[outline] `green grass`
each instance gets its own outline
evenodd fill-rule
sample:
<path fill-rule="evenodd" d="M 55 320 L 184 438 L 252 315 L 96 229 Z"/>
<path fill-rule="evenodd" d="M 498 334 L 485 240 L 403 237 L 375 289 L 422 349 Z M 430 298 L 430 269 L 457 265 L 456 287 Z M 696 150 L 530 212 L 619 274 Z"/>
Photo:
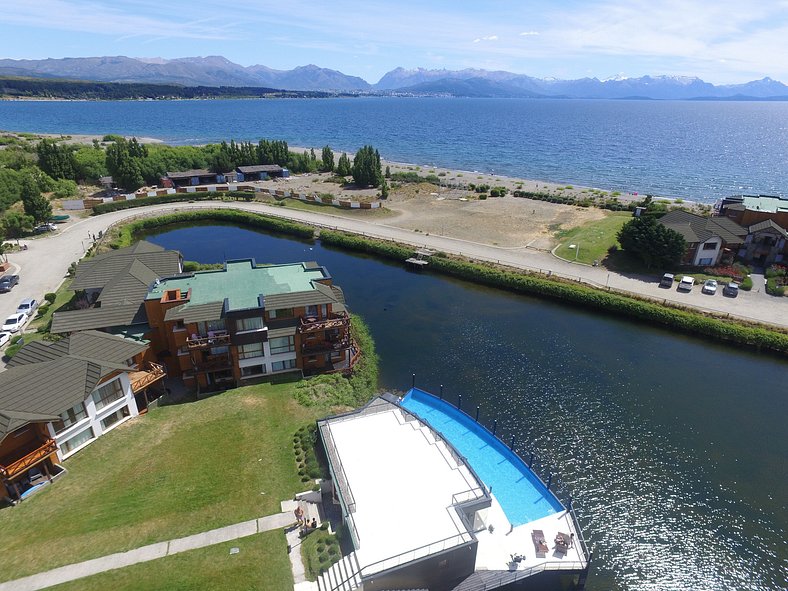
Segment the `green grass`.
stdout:
<path fill-rule="evenodd" d="M 324 530 L 319 529 L 310 533 L 303 540 L 300 547 L 302 559 L 305 569 L 307 579 L 311 581 L 315 581 L 321 572 L 327 569 L 341 558 L 341 551 L 338 536 L 330 534 Z"/>
<path fill-rule="evenodd" d="M 281 531 L 272 531 L 233 541 L 170 556 L 160 559 L 100 574 L 52 587 L 52 591 L 136 591 L 142 589 L 146 591 L 246 591 L 262 589 L 269 591 L 293 591 L 293 581 L 286 548 L 286 541 Z M 240 553 L 231 555 L 229 550 L 236 546 Z"/>
<path fill-rule="evenodd" d="M 0 580 L 10 580 L 55 567 L 280 512 L 280 502 L 304 488 L 297 473 L 293 451 L 293 433 L 315 420 L 321 411 L 301 407 L 293 398 L 294 383 L 243 387 L 196 403 L 162 407 L 120 426 L 65 462 L 68 474 L 20 505 L 0 511 Z"/>
<path fill-rule="evenodd" d="M 632 217 L 630 212 L 611 212 L 606 214 L 604 218 L 566 231 L 559 231 L 555 236 L 562 242 L 555 252 L 557 256 L 569 260 L 574 260 L 577 252 L 577 261 L 590 264 L 595 260 L 600 261 L 606 257 L 608 249 L 612 246 L 617 245 L 616 235 L 623 225 Z M 569 248 L 573 243 L 577 248 Z"/>
<path fill-rule="evenodd" d="M 68 290 L 73 279 L 66 279 L 57 291 L 54 303 L 50 305 L 46 313 L 40 317 L 35 317 L 33 321 L 28 325 L 28 329 L 33 329 L 37 330 L 41 327 L 45 327 L 52 317 L 53 313 L 71 301 L 75 296 L 74 292 Z M 42 299 L 42 303 L 47 301 Z"/>
<path fill-rule="evenodd" d="M 280 201 L 287 209 L 292 209 L 315 212 L 354 218 L 362 217 L 365 218 L 375 218 L 391 216 L 394 212 L 384 207 L 372 209 L 352 208 L 343 208 L 325 204 L 312 203 L 290 198 L 286 198 Z M 276 201 L 272 198 L 271 203 Z"/>

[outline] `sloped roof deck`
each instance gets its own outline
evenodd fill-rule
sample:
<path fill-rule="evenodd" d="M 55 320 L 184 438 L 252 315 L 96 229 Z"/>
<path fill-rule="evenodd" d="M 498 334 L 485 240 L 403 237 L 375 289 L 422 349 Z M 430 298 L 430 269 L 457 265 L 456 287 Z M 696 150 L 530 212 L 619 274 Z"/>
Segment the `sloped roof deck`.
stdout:
<path fill-rule="evenodd" d="M 716 236 L 720 238 L 729 244 L 742 244 L 747 234 L 747 230 L 735 222 L 725 217 L 706 217 L 679 210 L 674 210 L 659 218 L 659 223 L 681 234 L 688 243 L 702 243 Z"/>

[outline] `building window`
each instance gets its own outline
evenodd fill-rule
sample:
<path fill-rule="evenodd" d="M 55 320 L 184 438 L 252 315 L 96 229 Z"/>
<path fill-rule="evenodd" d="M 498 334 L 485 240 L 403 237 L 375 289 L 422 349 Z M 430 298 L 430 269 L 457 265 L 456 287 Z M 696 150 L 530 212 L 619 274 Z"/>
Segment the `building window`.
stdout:
<path fill-rule="evenodd" d="M 216 355 L 225 354 L 229 353 L 229 346 L 221 346 L 217 347 L 210 347 L 209 351 L 211 355 Z"/>
<path fill-rule="evenodd" d="M 256 375 L 262 375 L 266 373 L 265 365 L 261 364 L 262 365 L 257 365 L 245 367 L 241 367 L 241 377 L 250 377 Z"/>
<path fill-rule="evenodd" d="M 56 433 L 60 433 L 80 421 L 87 417 L 87 412 L 83 402 L 81 402 L 60 414 L 60 420 L 52 422 Z"/>
<path fill-rule="evenodd" d="M 84 444 L 93 439 L 95 437 L 92 427 L 82 431 L 76 435 L 65 441 L 60 444 L 61 451 L 65 454 L 67 454 Z"/>
<path fill-rule="evenodd" d="M 238 347 L 239 359 L 247 359 L 252 358 L 259 357 L 263 356 L 263 343 L 262 342 L 258 343 L 254 343 L 243 345 Z"/>
<path fill-rule="evenodd" d="M 224 319 L 215 320 L 204 322 L 197 322 L 196 324 L 198 333 L 202 335 L 206 335 L 212 332 L 222 331 L 226 330 L 226 325 Z"/>
<path fill-rule="evenodd" d="M 129 416 L 130 412 L 128 406 L 124 406 L 106 417 L 101 421 L 102 430 L 106 430 L 110 427 L 118 422 L 122 419 Z"/>
<path fill-rule="evenodd" d="M 262 329 L 263 325 L 263 319 L 260 317 L 254 317 L 248 318 L 240 319 L 236 321 L 236 327 L 238 332 L 253 331 Z"/>
<path fill-rule="evenodd" d="M 283 319 L 290 318 L 294 317 L 294 310 L 291 308 L 284 309 L 277 309 L 269 311 L 269 315 L 271 319 Z"/>
<path fill-rule="evenodd" d="M 315 304 L 310 306 L 306 306 L 306 316 L 311 317 L 317 317 L 318 313 L 318 308 Z"/>
<path fill-rule="evenodd" d="M 296 364 L 295 359 L 289 359 L 289 360 L 274 362 L 272 364 L 272 372 L 282 371 L 295 368 Z"/>
<path fill-rule="evenodd" d="M 124 398 L 125 394 L 118 379 L 115 379 L 110 382 L 100 387 L 93 392 L 92 396 L 96 406 L 96 409 L 99 410 L 116 401 Z"/>
<path fill-rule="evenodd" d="M 703 250 L 716 250 L 717 248 L 717 243 L 704 243 L 702 249 Z"/>
<path fill-rule="evenodd" d="M 295 341 L 294 336 L 273 338 L 269 340 L 271 355 L 295 351 Z"/>
<path fill-rule="evenodd" d="M 700 266 L 704 266 L 711 265 L 713 261 L 713 259 L 709 258 L 704 258 L 699 260 L 699 264 Z"/>

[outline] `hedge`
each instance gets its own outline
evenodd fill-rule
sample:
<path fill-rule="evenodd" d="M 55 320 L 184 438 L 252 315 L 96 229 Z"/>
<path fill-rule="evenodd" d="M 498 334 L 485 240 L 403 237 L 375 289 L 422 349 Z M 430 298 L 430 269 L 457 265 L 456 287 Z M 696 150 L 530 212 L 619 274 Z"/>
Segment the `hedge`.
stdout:
<path fill-rule="evenodd" d="M 120 248 L 132 244 L 138 234 L 163 226 L 204 221 L 216 221 L 242 225 L 285 234 L 302 238 L 314 238 L 314 231 L 311 227 L 278 218 L 255 213 L 231 209 L 199 209 L 201 210 L 184 211 L 132 221 L 119 227 L 119 237 L 109 245 L 113 248 Z"/>
<path fill-rule="evenodd" d="M 723 320 L 689 310 L 673 308 L 657 303 L 566 281 L 559 278 L 549 279 L 525 272 L 500 269 L 489 265 L 468 262 L 454 258 L 431 257 L 429 268 L 437 272 L 480 284 L 562 301 L 580 306 L 603 310 L 612 314 L 629 316 L 657 325 L 680 328 L 682 332 L 707 336 L 720 340 L 788 354 L 788 333 L 756 325 L 751 325 L 731 319 Z M 401 262 L 412 255 L 413 248 L 389 242 L 373 240 L 337 231 L 321 231 L 321 243 L 373 254 Z"/>
<path fill-rule="evenodd" d="M 131 200 L 115 201 L 94 206 L 92 211 L 92 215 L 99 215 L 116 211 L 162 204 L 182 202 L 217 200 L 227 200 L 229 197 L 231 200 L 252 201 L 255 197 L 255 192 L 231 191 L 226 192 L 207 192 L 179 193 L 171 195 L 151 197 L 143 197 Z"/>

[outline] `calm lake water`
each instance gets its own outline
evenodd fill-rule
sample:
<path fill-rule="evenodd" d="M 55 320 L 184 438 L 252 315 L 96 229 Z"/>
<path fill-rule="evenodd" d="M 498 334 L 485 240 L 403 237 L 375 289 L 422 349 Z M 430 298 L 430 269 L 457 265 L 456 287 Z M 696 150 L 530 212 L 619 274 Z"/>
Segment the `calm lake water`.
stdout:
<path fill-rule="evenodd" d="M 336 149 L 354 151 L 366 143 L 376 146 L 385 159 L 496 173 L 527 178 L 706 201 L 737 193 L 787 194 L 788 190 L 788 102 L 728 102 L 513 99 L 359 98 L 331 99 L 80 102 L 0 101 L 0 129 L 70 134 L 118 134 L 157 137 L 173 143 L 205 143 L 231 139 L 256 141 L 261 138 L 284 139 L 292 145 L 319 147 L 329 144 Z"/>
<path fill-rule="evenodd" d="M 595 555 L 589 590 L 784 590 L 788 572 L 786 546 L 788 528 L 786 462 L 788 455 L 786 388 L 788 364 L 772 358 L 597 314 L 436 276 L 407 272 L 401 266 L 308 243 L 227 226 L 199 226 L 175 229 L 146 237 L 155 243 L 181 251 L 186 259 L 218 263 L 227 258 L 254 257 L 259 263 L 316 260 L 325 266 L 345 292 L 350 308 L 369 324 L 381 358 L 381 386 L 405 391 L 415 371 L 419 386 L 436 391 L 442 383 L 449 398 L 462 394 L 465 408 L 481 407 L 481 420 L 489 425 L 496 418 L 504 440 L 516 434 L 520 454 L 536 453 L 540 474 L 552 472 L 574 498 L 579 517 Z"/>

